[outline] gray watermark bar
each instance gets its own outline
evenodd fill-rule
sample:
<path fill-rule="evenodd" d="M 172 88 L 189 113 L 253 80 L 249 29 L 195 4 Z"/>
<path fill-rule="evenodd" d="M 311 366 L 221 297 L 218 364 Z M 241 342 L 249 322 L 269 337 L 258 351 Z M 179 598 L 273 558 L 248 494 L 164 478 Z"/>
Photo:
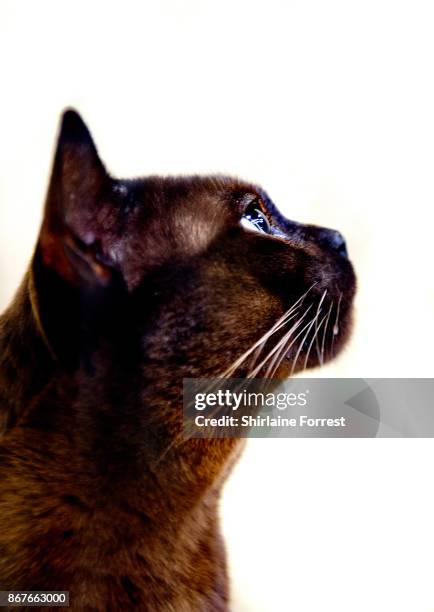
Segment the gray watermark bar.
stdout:
<path fill-rule="evenodd" d="M 0 591 L 0 607 L 69 607 L 69 591 L 26 591 Z"/>
<path fill-rule="evenodd" d="M 184 397 L 183 432 L 185 438 L 248 438 L 335 437 L 380 438 L 402 437 L 407 438 L 434 437 L 434 379 L 336 378 L 299 378 L 282 381 L 263 379 L 184 379 Z"/>

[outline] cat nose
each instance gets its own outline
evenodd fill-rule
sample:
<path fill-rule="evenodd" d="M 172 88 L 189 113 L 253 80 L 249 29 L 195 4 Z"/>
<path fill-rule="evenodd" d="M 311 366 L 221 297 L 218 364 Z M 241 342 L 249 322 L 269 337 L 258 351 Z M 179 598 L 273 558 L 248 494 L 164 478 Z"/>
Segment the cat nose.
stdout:
<path fill-rule="evenodd" d="M 337 252 L 341 256 L 346 258 L 348 257 L 348 253 L 345 240 L 341 233 L 335 230 L 323 229 L 320 235 L 320 242 L 325 246 Z"/>

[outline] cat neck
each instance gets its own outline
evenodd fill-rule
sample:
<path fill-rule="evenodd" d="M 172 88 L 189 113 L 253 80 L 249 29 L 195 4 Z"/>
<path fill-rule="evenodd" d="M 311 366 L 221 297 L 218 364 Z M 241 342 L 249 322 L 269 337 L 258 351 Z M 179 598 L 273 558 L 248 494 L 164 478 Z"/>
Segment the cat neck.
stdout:
<path fill-rule="evenodd" d="M 131 599 L 146 603 L 148 610 L 162 609 L 158 602 L 171 600 L 171 608 L 180 610 L 186 601 L 191 601 L 191 609 L 209 609 L 211 602 L 218 602 L 216 609 L 226 610 L 227 588 L 224 552 L 218 527 L 217 508 L 223 475 L 229 468 L 230 447 L 222 449 L 216 440 L 213 453 L 203 453 L 205 441 L 197 440 L 167 453 L 153 470 L 151 462 L 161 451 L 157 434 L 134 420 L 134 411 L 124 415 L 109 404 L 106 413 L 101 399 L 108 394 L 97 392 L 99 377 L 92 377 L 92 391 L 85 389 L 76 403 L 77 372 L 66 377 L 50 353 L 32 304 L 31 278 L 27 275 L 12 304 L 0 319 L 0 430 L 11 429 L 11 436 L 5 436 L 0 458 L 0 497 L 15 499 L 18 508 L 27 505 L 26 491 L 32 490 L 32 517 L 38 517 L 38 529 L 26 513 L 17 511 L 0 518 L 0 549 L 5 550 L 0 581 L 18 587 L 24 575 L 28 584 L 70 589 L 78 600 L 119 601 L 118 609 L 127 609 Z M 7 546 L 9 533 L 20 533 L 24 547 L 30 544 L 33 558 L 41 561 L 31 566 L 21 564 L 27 553 L 17 554 Z M 201 481 L 194 483 L 184 466 L 195 456 L 196 472 L 206 474 Z M 109 549 L 103 571 L 95 567 L 94 558 Z M 20 487 L 17 493 L 16 471 L 9 466 L 29 465 L 31 460 L 33 470 L 19 469 Z M 24 420 L 24 427 L 11 428 L 20 417 Z M 113 379 L 103 370 L 104 380 Z M 221 453 L 221 461 L 214 461 L 217 453 Z M 123 434 L 127 421 L 129 425 L 127 433 Z M 122 388 L 129 388 L 123 380 Z"/>

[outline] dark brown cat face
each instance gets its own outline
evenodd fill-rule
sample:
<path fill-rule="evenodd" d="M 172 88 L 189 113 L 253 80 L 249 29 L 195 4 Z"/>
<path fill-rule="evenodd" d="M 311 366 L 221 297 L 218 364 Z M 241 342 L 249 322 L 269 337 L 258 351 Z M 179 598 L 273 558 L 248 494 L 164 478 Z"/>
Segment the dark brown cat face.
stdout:
<path fill-rule="evenodd" d="M 88 132 L 78 115 L 71 111 L 64 116 L 47 203 L 46 213 L 35 261 L 35 275 L 41 324 L 52 351 L 72 361 L 85 351 L 89 367 L 94 367 L 95 355 L 112 336 L 112 346 L 124 338 L 147 373 L 170 370 L 175 377 L 238 376 L 284 376 L 329 360 L 341 349 L 349 333 L 355 279 L 342 236 L 336 231 L 292 222 L 282 217 L 263 189 L 223 176 L 116 180 L 107 175 Z"/>

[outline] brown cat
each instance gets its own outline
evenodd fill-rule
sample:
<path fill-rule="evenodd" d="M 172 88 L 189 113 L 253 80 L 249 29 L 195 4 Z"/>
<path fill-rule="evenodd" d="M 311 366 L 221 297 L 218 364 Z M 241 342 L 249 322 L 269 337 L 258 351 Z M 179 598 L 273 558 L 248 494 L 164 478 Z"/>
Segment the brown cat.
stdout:
<path fill-rule="evenodd" d="M 340 350 L 349 334 L 355 279 L 342 236 L 336 231 L 291 222 L 281 216 L 263 189 L 223 176 L 116 180 L 107 174 L 84 123 L 74 111 L 67 111 L 63 118 L 43 221 L 33 260 L 14 301 L 0 322 L 0 590 L 69 590 L 72 610 L 221 611 L 228 609 L 228 583 L 218 517 L 219 494 L 224 480 L 239 451 L 238 440 L 182 440 L 182 381 L 184 377 L 216 377 L 224 372 L 241 377 L 253 372 L 249 349 L 261 338 L 258 376 L 283 376 L 328 360 Z M 292 315 L 277 330 L 275 324 L 295 304 Z M 266 358 L 280 341 L 279 360 Z M 296 322 L 299 338 L 293 343 Z"/>

